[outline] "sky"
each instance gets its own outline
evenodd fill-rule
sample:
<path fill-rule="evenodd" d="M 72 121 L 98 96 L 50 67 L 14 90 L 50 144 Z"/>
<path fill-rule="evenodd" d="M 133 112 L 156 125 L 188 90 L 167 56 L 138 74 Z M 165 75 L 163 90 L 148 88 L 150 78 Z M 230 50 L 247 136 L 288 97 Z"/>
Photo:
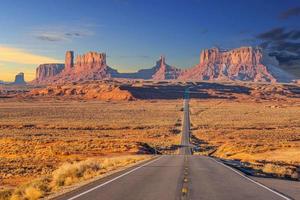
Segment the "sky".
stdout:
<path fill-rule="evenodd" d="M 16 0 L 1 0 L 0 9 L 0 80 L 12 81 L 17 73 L 24 72 L 26 81 L 34 79 L 36 66 L 43 63 L 63 63 L 65 52 L 73 49 L 76 55 L 91 51 L 106 52 L 108 65 L 122 72 L 132 72 L 142 68 L 151 68 L 160 55 L 165 55 L 168 64 L 182 68 L 190 67 L 198 63 L 201 50 L 215 46 L 226 49 L 252 45 L 261 45 L 283 62 L 289 63 L 300 58 L 300 4 L 299 0 L 173 0 L 42 0 L 28 0 L 24 1 Z"/>

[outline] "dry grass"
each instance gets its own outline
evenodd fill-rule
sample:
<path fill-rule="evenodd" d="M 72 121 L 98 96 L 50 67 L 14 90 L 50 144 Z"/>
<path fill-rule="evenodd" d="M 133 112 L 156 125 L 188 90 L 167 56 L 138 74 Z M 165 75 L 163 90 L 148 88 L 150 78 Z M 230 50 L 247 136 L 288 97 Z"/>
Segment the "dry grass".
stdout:
<path fill-rule="evenodd" d="M 73 185 L 80 182 L 91 179 L 124 166 L 132 164 L 150 157 L 148 156 L 122 156 L 118 157 L 101 159 L 97 158 L 89 159 L 82 161 L 69 163 L 65 163 L 58 168 L 49 175 L 29 182 L 25 184 L 20 186 L 13 190 L 7 190 L 0 192 L 0 199 L 5 200 L 36 200 L 58 191 L 62 189 L 64 186 L 68 186 Z"/>
<path fill-rule="evenodd" d="M 1 100 L 0 107 L 0 187 L 9 188 L 17 186 L 33 178 L 51 174 L 55 167 L 66 161 L 79 161 L 91 157 L 109 157 L 117 155 L 140 154 L 149 153 L 150 147 L 156 147 L 160 151 L 168 153 L 174 152 L 171 147 L 179 143 L 180 136 L 179 134 L 180 126 L 176 125 L 181 117 L 180 109 L 182 104 L 180 100 L 168 101 L 134 101 L 130 102 L 76 101 L 53 101 L 44 102 L 27 100 L 18 101 L 10 99 L 8 100 Z"/>
<path fill-rule="evenodd" d="M 264 171 L 276 173 L 282 176 L 294 174 L 289 169 L 295 170 L 295 166 L 300 165 L 300 103 L 295 100 L 291 101 L 287 100 L 278 102 L 266 101 L 258 103 L 252 102 L 241 102 L 224 100 L 204 101 L 199 101 L 195 100 L 191 102 L 191 119 L 193 126 L 193 134 L 201 140 L 203 153 L 213 153 L 214 156 L 230 159 L 238 159 L 247 162 L 255 163 L 261 165 Z"/>

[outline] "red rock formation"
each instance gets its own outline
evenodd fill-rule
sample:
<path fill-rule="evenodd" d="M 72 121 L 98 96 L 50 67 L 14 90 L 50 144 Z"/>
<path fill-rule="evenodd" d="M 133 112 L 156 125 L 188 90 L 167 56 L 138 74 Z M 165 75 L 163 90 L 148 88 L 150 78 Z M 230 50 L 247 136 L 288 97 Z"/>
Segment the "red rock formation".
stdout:
<path fill-rule="evenodd" d="M 73 69 L 74 65 L 74 52 L 72 51 L 67 51 L 65 57 L 65 71 L 71 71 Z"/>
<path fill-rule="evenodd" d="M 98 82 L 85 82 L 79 84 L 67 83 L 47 86 L 47 88 L 40 88 L 31 90 L 26 96 L 31 97 L 39 96 L 50 97 L 58 96 L 62 98 L 76 98 L 87 99 L 110 100 L 136 100 L 129 91 L 121 88 L 117 85 Z"/>
<path fill-rule="evenodd" d="M 76 58 L 76 66 L 75 71 L 78 73 L 85 71 L 95 70 L 96 69 L 100 69 L 106 67 L 106 55 L 105 53 L 89 52 L 83 55 L 78 55 Z"/>
<path fill-rule="evenodd" d="M 46 83 L 63 82 L 72 81 L 95 80 L 99 80 L 112 77 L 112 75 L 117 73 L 117 71 L 111 68 L 106 65 L 106 57 L 105 53 L 89 52 L 83 55 L 78 55 L 76 58 L 76 63 L 74 63 L 74 53 L 71 51 L 66 51 L 65 64 L 44 64 L 39 66 L 36 71 L 36 80 L 33 82 L 40 83 Z"/>
<path fill-rule="evenodd" d="M 269 72 L 266 66 L 262 64 L 263 59 L 263 55 L 265 56 L 260 48 L 248 47 L 243 47 L 235 49 L 228 51 L 222 51 L 217 48 L 208 49 L 201 52 L 200 59 L 200 63 L 194 67 L 187 70 L 182 73 L 179 79 L 192 80 L 240 80 L 244 81 L 267 82 L 276 82 L 276 80 Z"/>
<path fill-rule="evenodd" d="M 87 53 L 82 55 L 77 55 L 76 60 L 74 67 L 70 68 L 70 70 L 64 70 L 64 71 L 60 76 L 57 81 L 71 81 L 90 80 L 100 80 L 106 78 L 110 78 L 113 74 L 118 72 L 107 66 L 106 61 L 106 54 L 104 53 L 90 52 Z M 70 62 L 70 58 L 66 58 L 66 62 Z"/>
<path fill-rule="evenodd" d="M 164 80 L 177 79 L 181 71 L 181 70 L 167 64 L 166 64 L 164 56 L 161 56 L 159 61 L 157 61 L 155 68 L 156 69 L 154 74 L 152 75 L 152 79 L 157 80 Z"/>
<path fill-rule="evenodd" d="M 57 64 L 53 63 L 51 64 L 43 64 L 39 65 L 37 69 L 36 70 L 36 78 L 35 82 L 39 83 L 46 82 L 49 80 L 50 80 L 60 73 L 64 68 L 64 64 Z"/>
<path fill-rule="evenodd" d="M 142 69 L 134 73 L 121 73 L 113 74 L 112 77 L 121 78 L 140 79 L 146 79 L 165 80 L 176 79 L 180 74 L 181 70 L 167 64 L 166 64 L 164 55 L 163 57 L 162 55 L 158 61 L 157 61 L 155 66 L 151 68 L 147 69 Z"/>
<path fill-rule="evenodd" d="M 106 65 L 106 54 L 104 53 L 90 52 L 76 57 L 76 61 L 74 64 L 74 53 L 71 51 L 66 52 L 65 68 L 62 72 L 63 64 L 50 64 L 40 65 L 37 70 L 37 77 L 36 82 L 41 83 L 46 83 L 74 81 L 96 80 L 100 80 L 108 78 L 121 78 L 144 79 L 167 80 L 177 79 L 188 80 L 236 80 L 262 82 L 276 82 L 276 79 L 283 80 L 283 79 L 278 79 L 283 73 L 277 70 L 276 62 L 266 54 L 264 54 L 260 48 L 248 47 L 243 47 L 227 51 L 223 51 L 216 48 L 208 49 L 201 52 L 199 64 L 192 68 L 185 70 L 181 70 L 167 64 L 166 65 L 165 57 L 161 56 L 159 61 L 157 61 L 155 66 L 149 69 L 142 69 L 135 73 L 120 73 Z"/>

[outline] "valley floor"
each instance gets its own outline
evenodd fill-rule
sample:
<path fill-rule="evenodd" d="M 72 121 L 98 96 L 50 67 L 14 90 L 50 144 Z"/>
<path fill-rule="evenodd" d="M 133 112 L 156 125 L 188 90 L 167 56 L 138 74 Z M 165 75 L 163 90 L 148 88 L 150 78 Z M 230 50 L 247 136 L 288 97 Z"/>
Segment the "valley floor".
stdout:
<path fill-rule="evenodd" d="M 300 87 L 296 85 L 239 83 L 192 82 L 188 83 L 144 82 L 136 83 L 128 83 L 124 86 L 120 83 L 119 89 L 126 91 L 134 97 L 129 101 L 115 101 L 111 96 L 105 101 L 96 99 L 92 96 L 87 98 L 73 94 L 54 93 L 30 96 L 25 92 L 20 95 L 14 92 L 8 97 L 4 96 L 0 97 L 0 189 L 14 188 L 40 177 L 53 175 L 54 171 L 68 163 L 82 163 L 78 166 L 85 166 L 86 160 L 99 159 L 91 164 L 88 160 L 88 166 L 96 166 L 106 158 L 116 158 L 122 156 L 159 153 L 166 154 L 176 154 L 180 143 L 183 110 L 182 96 L 185 89 L 190 86 L 190 113 L 193 144 L 197 146 L 195 154 L 209 155 L 229 160 L 239 160 L 262 173 L 281 178 L 297 179 L 299 175 L 296 171 L 300 164 Z M 116 166 L 124 166 L 119 163 L 133 163 L 140 159 L 132 158 L 127 161 L 117 161 Z M 94 82 L 92 86 L 102 87 L 103 83 Z M 83 86 L 89 88 L 89 82 Z"/>

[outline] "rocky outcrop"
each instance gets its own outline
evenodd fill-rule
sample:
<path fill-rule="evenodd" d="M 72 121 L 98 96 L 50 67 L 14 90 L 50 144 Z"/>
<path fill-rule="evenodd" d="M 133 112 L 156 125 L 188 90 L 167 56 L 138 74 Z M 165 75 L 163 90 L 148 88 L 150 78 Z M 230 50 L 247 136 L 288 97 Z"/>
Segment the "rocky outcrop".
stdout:
<path fill-rule="evenodd" d="M 15 77 L 15 79 L 14 84 L 23 85 L 21 84 L 26 84 L 26 83 L 24 79 L 24 74 L 25 73 L 22 72 L 18 73 Z"/>
<path fill-rule="evenodd" d="M 51 82 L 51 79 L 52 81 L 54 77 L 62 72 L 65 66 L 64 64 L 59 64 L 53 63 L 51 64 L 43 64 L 39 65 L 37 69 L 36 70 L 36 77 L 35 82 L 40 83 L 47 82 Z"/>
<path fill-rule="evenodd" d="M 70 52 L 68 53 L 67 51 L 66 57 L 66 61 L 65 65 L 66 65 L 70 66 L 64 70 L 62 74 L 58 77 L 57 81 L 62 81 L 60 82 L 69 81 L 73 81 L 96 80 L 101 80 L 103 79 L 112 77 L 114 73 L 115 74 L 119 72 L 107 66 L 106 61 L 106 53 L 91 52 L 81 55 L 77 55 L 75 62 L 75 64 L 73 64 L 73 52 L 68 51 Z"/>
<path fill-rule="evenodd" d="M 174 67 L 167 64 L 164 56 L 161 56 L 154 67 L 140 70 L 134 73 L 120 73 L 107 65 L 105 53 L 91 52 L 81 55 L 77 55 L 74 63 L 74 53 L 71 51 L 66 52 L 65 65 L 61 64 L 48 64 L 40 65 L 37 70 L 37 75 L 36 82 L 41 83 L 66 82 L 93 80 L 101 80 L 109 78 L 149 79 L 160 80 L 172 80 L 176 79 L 183 80 L 208 80 L 229 81 L 233 81 L 237 80 L 241 81 L 270 82 L 282 81 L 287 82 L 293 79 L 278 69 L 278 63 L 275 58 L 269 56 L 262 51 L 262 49 L 255 47 L 242 47 L 237 49 L 227 50 L 221 50 L 217 48 L 207 49 L 201 52 L 199 64 L 187 70 L 182 70 Z"/>
<path fill-rule="evenodd" d="M 217 48 L 208 49 L 201 52 L 199 64 L 194 67 L 187 70 L 183 72 L 179 78 L 189 80 L 239 80 L 243 81 L 266 82 L 276 82 L 276 79 L 272 76 L 268 70 L 267 66 L 263 65 L 263 60 L 265 55 L 260 48 L 248 47 L 239 48 L 227 51 L 223 51 Z"/>
<path fill-rule="evenodd" d="M 82 55 L 78 55 L 76 58 L 76 65 L 75 70 L 77 73 L 89 71 L 94 70 L 96 70 L 107 67 L 106 62 L 106 55 L 105 53 L 89 52 L 87 53 Z"/>
<path fill-rule="evenodd" d="M 25 96 L 30 97 L 40 97 L 38 96 L 48 97 L 53 98 L 51 97 L 72 98 L 90 99 L 107 100 L 133 100 L 135 99 L 130 92 L 126 90 L 121 88 L 117 85 L 98 82 L 85 82 L 80 84 L 72 83 L 54 85 L 50 85 L 45 88 L 34 89 Z"/>
<path fill-rule="evenodd" d="M 106 65 L 106 53 L 91 52 L 81 55 L 77 55 L 76 59 L 74 64 L 74 51 L 67 51 L 65 58 L 65 64 L 43 64 L 38 67 L 36 71 L 36 79 L 34 82 L 38 83 L 71 82 L 75 81 L 94 80 L 100 80 L 111 77 L 118 72 Z"/>
<path fill-rule="evenodd" d="M 181 72 L 181 70 L 167 64 L 166 64 L 164 56 L 161 56 L 159 62 L 158 60 L 155 67 L 154 67 L 156 70 L 155 74 L 152 75 L 152 79 L 157 80 L 168 80 L 177 79 L 179 76 Z"/>
<path fill-rule="evenodd" d="M 65 71 L 71 71 L 73 69 L 74 65 L 74 52 L 72 51 L 67 51 L 65 57 Z"/>
<path fill-rule="evenodd" d="M 168 65 L 165 60 L 165 56 L 161 56 L 159 60 L 157 61 L 155 66 L 151 68 L 147 69 L 143 69 L 138 71 L 139 72 L 131 73 L 122 73 L 114 74 L 113 78 L 114 77 L 119 78 L 124 78 L 141 79 L 145 79 L 164 80 L 170 80 L 178 78 L 181 72 L 181 70 L 172 66 Z"/>

